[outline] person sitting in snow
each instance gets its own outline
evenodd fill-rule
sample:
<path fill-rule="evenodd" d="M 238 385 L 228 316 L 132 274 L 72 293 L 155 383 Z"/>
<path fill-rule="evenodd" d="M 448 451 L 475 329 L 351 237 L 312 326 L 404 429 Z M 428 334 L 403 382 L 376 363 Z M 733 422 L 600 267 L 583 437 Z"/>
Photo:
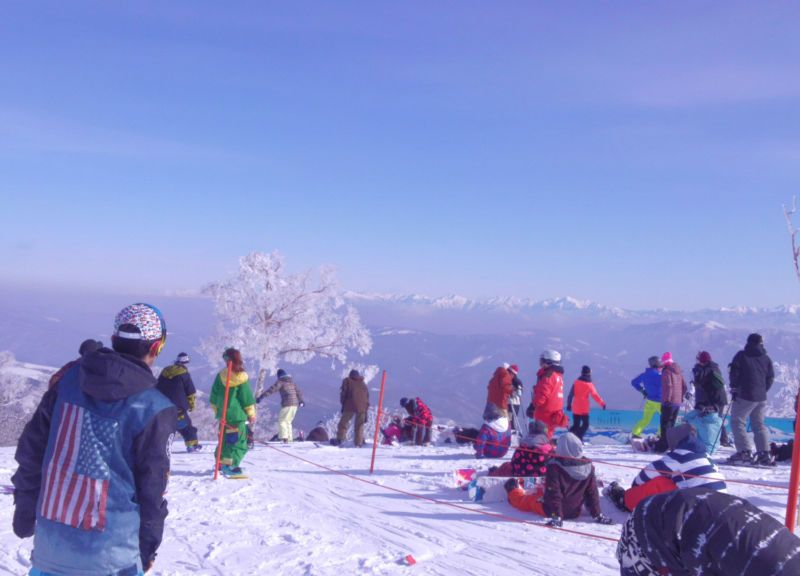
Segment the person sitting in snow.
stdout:
<path fill-rule="evenodd" d="M 622 576 L 696 575 L 711 576 L 733 575 L 742 576 L 786 576 L 800 574 L 800 540 L 775 519 L 744 499 L 703 487 L 697 487 L 653 496 L 635 509 L 623 527 L 616 554 Z"/>
<path fill-rule="evenodd" d="M 516 478 L 511 479 L 505 484 L 510 504 L 520 510 L 533 512 L 549 518 L 548 525 L 552 527 L 563 527 L 563 519 L 579 518 L 584 504 L 596 522 L 603 524 L 612 524 L 611 520 L 602 514 L 594 467 L 589 459 L 584 457 L 580 440 L 573 434 L 568 432 L 560 437 L 557 442 L 555 457 L 548 464 L 545 479 L 543 494 L 539 491 L 529 495 L 520 487 Z"/>
<path fill-rule="evenodd" d="M 256 403 L 249 382 L 249 378 L 244 369 L 243 359 L 238 349 L 230 348 L 223 353 L 223 359 L 231 365 L 231 372 L 229 376 L 227 368 L 222 369 L 217 375 L 213 384 L 209 400 L 216 418 L 221 419 L 224 407 L 225 390 L 228 377 L 230 376 L 227 412 L 220 463 L 223 474 L 227 476 L 243 474 L 240 464 L 248 450 L 247 433 L 247 423 L 254 425 L 256 420 Z"/>
<path fill-rule="evenodd" d="M 501 458 L 505 456 L 509 450 L 511 438 L 509 427 L 509 422 L 507 417 L 501 417 L 494 420 L 485 422 L 481 428 L 474 444 L 476 458 Z"/>
<path fill-rule="evenodd" d="M 554 350 L 545 350 L 540 356 L 540 368 L 537 374 L 537 382 L 534 387 L 532 404 L 533 410 L 533 418 L 543 422 L 547 425 L 548 437 L 552 438 L 555 429 L 559 427 L 563 428 L 569 426 L 569 419 L 564 413 L 563 373 L 565 369 L 560 365 L 561 359 L 561 354 Z"/>
<path fill-rule="evenodd" d="M 307 441 L 329 443 L 329 435 L 327 431 L 324 426 L 324 421 L 318 421 L 315 427 L 311 430 L 306 438 Z"/>
<path fill-rule="evenodd" d="M 412 437 L 417 446 L 427 445 L 431 443 L 432 414 L 427 405 L 423 402 L 421 398 L 417 397 L 415 398 L 401 398 L 400 405 L 408 411 L 409 416 L 405 421 L 413 426 Z"/>
<path fill-rule="evenodd" d="M 402 436 L 402 418 L 396 415 L 392 417 L 390 424 L 381 430 L 383 436 L 382 445 L 396 445 L 400 444 Z"/>
<path fill-rule="evenodd" d="M 591 367 L 583 365 L 581 375 L 573 384 L 568 395 L 567 406 L 567 410 L 573 412 L 574 418 L 573 425 L 570 430 L 573 433 L 582 441 L 589 426 L 590 403 L 589 400 L 590 395 L 605 411 L 606 404 L 597 392 L 592 380 Z"/>
<path fill-rule="evenodd" d="M 494 469 L 490 469 L 489 475 L 503 477 L 536 477 L 545 476 L 547 468 L 547 463 L 552 455 L 554 448 L 547 436 L 547 429 L 545 423 L 538 421 L 530 421 L 528 428 L 528 434 L 520 440 L 520 444 L 515 450 L 511 460 Z"/>
<path fill-rule="evenodd" d="M 285 443 L 292 442 L 293 436 L 292 424 L 297 412 L 298 407 L 304 407 L 305 405 L 301 390 L 293 380 L 291 375 L 287 373 L 284 369 L 278 369 L 277 374 L 277 381 L 257 398 L 256 402 L 259 403 L 265 398 L 269 397 L 273 393 L 279 392 L 281 400 L 281 407 L 278 418 L 278 438 Z"/>
<path fill-rule="evenodd" d="M 632 511 L 643 499 L 658 493 L 701 486 L 715 491 L 726 492 L 727 488 L 724 477 L 713 463 L 707 457 L 704 443 L 700 440 L 694 428 L 689 424 L 683 424 L 666 431 L 669 450 L 662 458 L 651 463 L 641 470 L 634 480 L 630 489 L 626 490 L 616 482 L 612 482 L 603 492 L 619 508 L 624 511 Z"/>
<path fill-rule="evenodd" d="M 189 354 L 181 352 L 177 357 L 174 363 L 160 372 L 156 388 L 169 399 L 178 409 L 177 430 L 184 440 L 187 452 L 191 453 L 203 449 L 198 441 L 197 428 L 193 426 L 189 413 L 194 410 L 196 398 L 196 390 L 187 367 L 190 361 Z"/>

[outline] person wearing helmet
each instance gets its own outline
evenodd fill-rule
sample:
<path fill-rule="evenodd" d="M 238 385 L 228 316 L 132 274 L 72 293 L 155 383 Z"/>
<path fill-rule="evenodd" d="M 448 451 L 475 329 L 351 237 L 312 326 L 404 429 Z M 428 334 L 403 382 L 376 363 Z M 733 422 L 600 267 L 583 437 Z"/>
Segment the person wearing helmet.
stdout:
<path fill-rule="evenodd" d="M 139 302 L 123 308 L 114 319 L 112 349 L 102 348 L 85 354 L 43 397 L 19 439 L 15 457 L 19 466 L 12 479 L 15 488 L 13 530 L 20 538 L 34 537 L 31 574 L 139 574 L 151 568 L 162 539 L 168 504 L 164 498 L 170 469 L 170 445 L 174 436 L 177 408 L 156 389 L 156 381 L 151 368 L 166 342 L 166 324 L 157 308 Z"/>
<path fill-rule="evenodd" d="M 661 415 L 661 373 L 662 365 L 658 356 L 651 356 L 648 360 L 649 367 L 646 370 L 631 381 L 632 387 L 643 395 L 645 401 L 643 415 L 642 417 L 632 429 L 631 438 L 641 438 L 643 430 L 649 425 L 654 415 Z"/>
<path fill-rule="evenodd" d="M 196 452 L 202 449 L 202 445 L 198 443 L 197 428 L 193 426 L 189 413 L 195 409 L 196 390 L 188 369 L 190 358 L 188 354 L 181 352 L 177 357 L 174 363 L 163 370 L 158 377 L 157 387 L 178 409 L 177 429 L 183 438 L 188 453 Z"/>
<path fill-rule="evenodd" d="M 544 422 L 547 426 L 547 432 L 548 438 L 552 438 L 555 428 L 566 428 L 569 424 L 569 420 L 564 411 L 563 375 L 565 371 L 561 365 L 561 354 L 554 350 L 545 350 L 540 357 L 540 368 L 537 374 L 537 382 L 534 387 L 532 404 L 533 410 L 533 419 Z"/>

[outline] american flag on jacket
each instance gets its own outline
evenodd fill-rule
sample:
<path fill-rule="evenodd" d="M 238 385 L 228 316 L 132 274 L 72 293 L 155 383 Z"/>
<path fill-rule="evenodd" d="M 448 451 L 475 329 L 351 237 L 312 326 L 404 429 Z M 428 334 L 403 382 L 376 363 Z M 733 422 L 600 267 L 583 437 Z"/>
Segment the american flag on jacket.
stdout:
<path fill-rule="evenodd" d="M 79 529 L 103 531 L 106 524 L 106 508 L 110 478 L 108 459 L 116 432 L 117 422 L 94 415 L 84 408 L 70 403 L 64 403 L 62 409 L 61 419 L 56 436 L 56 444 L 50 461 L 45 472 L 41 514 L 43 518 Z"/>

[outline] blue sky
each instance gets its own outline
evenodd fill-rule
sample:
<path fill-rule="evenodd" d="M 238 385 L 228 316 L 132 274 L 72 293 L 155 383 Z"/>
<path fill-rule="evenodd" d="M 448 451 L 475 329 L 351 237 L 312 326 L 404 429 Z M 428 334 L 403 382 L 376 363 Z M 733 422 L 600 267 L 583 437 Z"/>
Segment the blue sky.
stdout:
<path fill-rule="evenodd" d="M 132 293 L 193 289 L 232 273 L 238 257 L 252 250 L 280 250 L 293 270 L 335 264 L 345 288 L 366 291 L 545 297 L 571 295 L 621 306 L 687 308 L 740 304 L 763 306 L 800 301 L 781 208 L 800 188 L 800 4 L 715 3 L 349 2 L 136 3 L 129 6 L 100 2 L 8 3 L 0 9 L 0 284 Z"/>

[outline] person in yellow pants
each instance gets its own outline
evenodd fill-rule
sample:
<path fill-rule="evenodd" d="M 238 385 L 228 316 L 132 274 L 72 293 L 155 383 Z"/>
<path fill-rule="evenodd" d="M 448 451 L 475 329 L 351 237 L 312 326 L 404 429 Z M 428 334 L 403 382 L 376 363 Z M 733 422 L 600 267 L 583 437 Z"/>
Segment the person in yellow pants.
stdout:
<path fill-rule="evenodd" d="M 642 432 L 650 423 L 655 414 L 661 414 L 661 373 L 662 365 L 658 356 L 651 356 L 648 360 L 649 367 L 646 370 L 631 381 L 632 387 L 642 394 L 645 399 L 644 411 L 643 416 L 637 424 L 633 427 L 631 434 L 631 438 L 641 438 Z"/>
<path fill-rule="evenodd" d="M 279 413 L 278 422 L 279 427 L 278 438 L 284 442 L 288 443 L 293 441 L 293 434 L 292 423 L 299 407 L 305 406 L 301 390 L 293 380 L 291 375 L 281 368 L 277 372 L 277 381 L 268 389 L 261 394 L 257 399 L 257 403 L 263 399 L 274 393 L 279 392 L 281 399 L 281 409 Z"/>

